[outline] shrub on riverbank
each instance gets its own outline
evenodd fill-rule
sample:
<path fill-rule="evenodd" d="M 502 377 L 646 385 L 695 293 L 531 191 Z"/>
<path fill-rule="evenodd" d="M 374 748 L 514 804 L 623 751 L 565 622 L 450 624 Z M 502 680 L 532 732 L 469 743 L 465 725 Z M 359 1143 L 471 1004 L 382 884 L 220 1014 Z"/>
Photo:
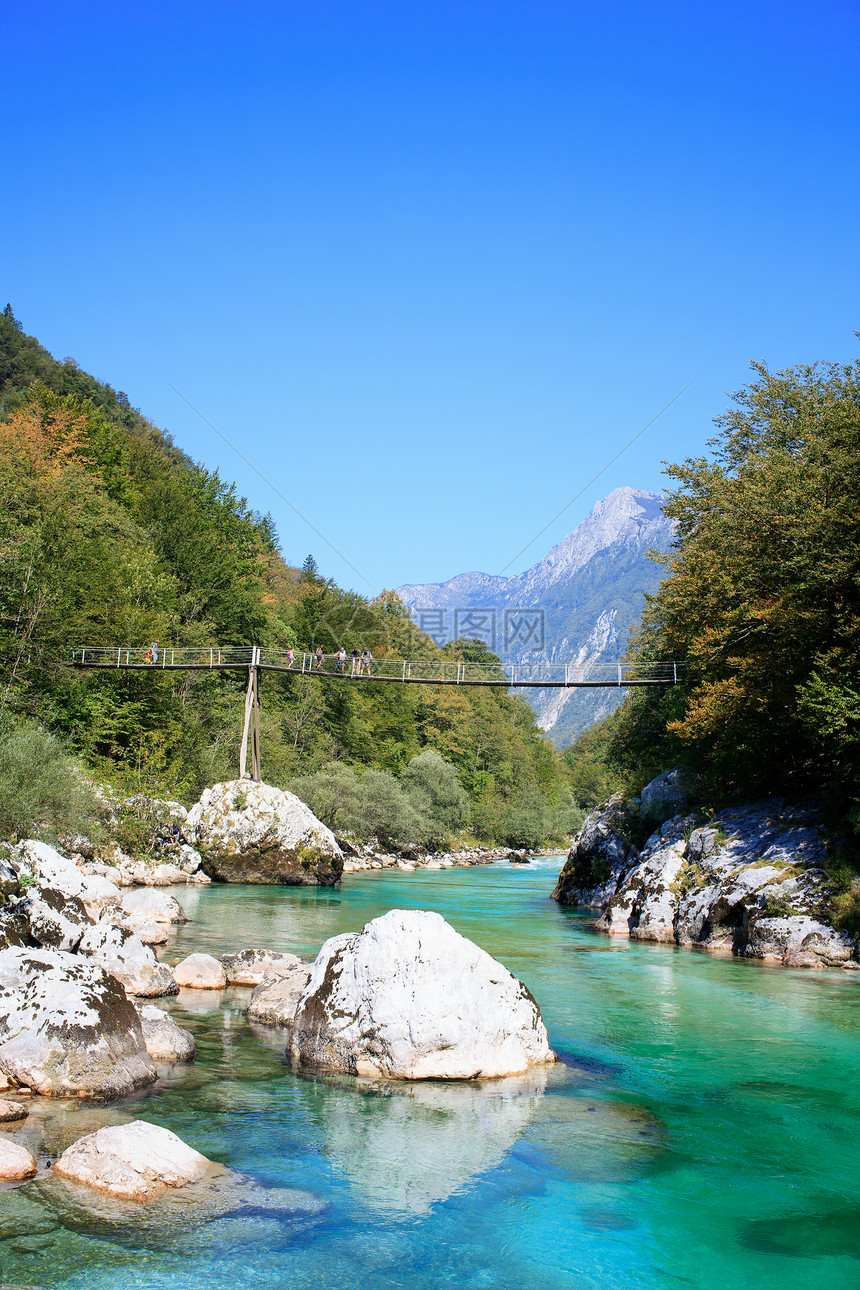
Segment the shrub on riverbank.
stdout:
<path fill-rule="evenodd" d="M 101 807 L 79 761 L 71 755 L 61 741 L 32 720 L 17 722 L 7 721 L 0 731 L 0 838 L 11 842 L 34 836 L 55 843 L 60 837 L 85 832 L 90 836 L 97 831 Z"/>

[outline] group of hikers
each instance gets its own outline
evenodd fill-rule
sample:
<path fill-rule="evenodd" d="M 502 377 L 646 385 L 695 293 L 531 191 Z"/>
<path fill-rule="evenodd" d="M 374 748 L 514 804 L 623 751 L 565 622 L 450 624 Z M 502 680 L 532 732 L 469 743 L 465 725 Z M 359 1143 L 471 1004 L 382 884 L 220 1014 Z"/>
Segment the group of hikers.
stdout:
<path fill-rule="evenodd" d="M 372 655 L 368 647 L 361 652 L 356 645 L 351 654 L 351 676 L 371 675 Z M 336 672 L 344 674 L 348 657 L 346 650 L 341 645 L 335 655 L 336 665 Z M 322 671 L 325 655 L 320 644 L 313 655 L 315 662 L 314 670 Z M 295 650 L 291 647 L 288 651 L 288 667 L 293 668 L 295 664 Z"/>

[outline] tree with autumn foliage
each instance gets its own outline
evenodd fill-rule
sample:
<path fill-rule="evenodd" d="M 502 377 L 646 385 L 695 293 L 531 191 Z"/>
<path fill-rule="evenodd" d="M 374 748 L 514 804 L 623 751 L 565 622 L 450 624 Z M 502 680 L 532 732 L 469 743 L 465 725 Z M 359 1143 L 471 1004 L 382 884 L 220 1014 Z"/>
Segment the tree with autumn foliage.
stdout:
<path fill-rule="evenodd" d="M 860 824 L 860 365 L 820 364 L 773 372 L 755 363 L 756 380 L 735 396 L 734 406 L 716 422 L 720 432 L 711 442 L 712 454 L 667 467 L 677 485 L 664 507 L 678 525 L 675 549 L 667 558 L 670 573 L 648 605 L 633 653 L 640 658 L 673 658 L 685 661 L 688 679 L 676 694 L 644 696 L 631 703 L 615 731 L 615 752 L 630 761 L 643 741 L 643 732 L 661 725 L 665 753 L 671 758 L 681 749 L 713 790 L 741 792 L 835 790 L 847 817 Z"/>

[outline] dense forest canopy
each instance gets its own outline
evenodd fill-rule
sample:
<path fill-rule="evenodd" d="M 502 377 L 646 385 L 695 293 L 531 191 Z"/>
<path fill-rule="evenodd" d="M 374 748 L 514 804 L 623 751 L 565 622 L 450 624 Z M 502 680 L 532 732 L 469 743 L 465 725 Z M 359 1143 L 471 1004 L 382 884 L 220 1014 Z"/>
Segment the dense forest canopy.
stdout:
<path fill-rule="evenodd" d="M 687 764 L 704 794 L 714 799 L 780 792 L 821 794 L 860 832 L 860 363 L 808 365 L 774 373 L 755 363 L 756 380 L 734 396 L 734 406 L 718 420 L 711 455 L 667 467 L 676 485 L 664 508 L 679 526 L 675 550 L 667 557 L 669 575 L 649 602 L 633 652 L 635 657 L 685 660 L 686 682 L 671 692 L 644 692 L 626 702 L 594 759 L 586 746 L 569 754 L 568 763 L 583 782 L 593 761 L 607 762 L 640 782 L 679 759 Z"/>
<path fill-rule="evenodd" d="M 5 733 L 34 722 L 65 738 L 101 776 L 125 787 L 194 798 L 206 783 L 234 777 L 243 716 L 243 676 L 216 673 L 95 675 L 60 666 L 78 644 L 258 644 L 305 649 L 370 648 L 375 656 L 433 657 L 440 652 L 431 639 L 417 632 L 393 591 L 368 599 L 322 576 L 312 556 L 298 569 L 283 561 L 271 518 L 252 510 L 230 482 L 190 459 L 118 393 L 80 370 L 71 358 L 59 363 L 20 327 L 9 306 L 0 317 L 0 707 Z M 441 820 L 449 831 L 469 829 L 483 839 L 529 845 L 570 832 L 581 818 L 569 786 L 567 771 L 525 701 L 498 691 L 344 683 L 267 674 L 263 685 L 262 738 L 264 779 L 283 786 L 300 781 L 322 801 L 332 788 L 357 788 L 401 825 L 412 819 L 416 832 L 433 841 Z M 472 659 L 486 654 L 481 642 L 459 641 L 445 647 L 447 656 Z M 352 812 L 356 828 L 372 829 L 364 802 Z"/>

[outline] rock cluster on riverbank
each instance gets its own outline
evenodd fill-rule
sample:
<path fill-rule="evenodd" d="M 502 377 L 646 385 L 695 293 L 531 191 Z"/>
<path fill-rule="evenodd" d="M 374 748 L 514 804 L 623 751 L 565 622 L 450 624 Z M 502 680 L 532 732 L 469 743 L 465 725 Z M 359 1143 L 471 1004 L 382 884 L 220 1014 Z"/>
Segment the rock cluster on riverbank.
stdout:
<path fill-rule="evenodd" d="M 706 824 L 685 811 L 676 771 L 649 784 L 638 799 L 628 803 L 619 795 L 589 815 L 571 848 L 552 896 L 561 903 L 599 908 L 598 930 L 637 939 L 733 953 L 793 967 L 857 969 L 857 948 L 848 935 L 834 928 L 828 914 L 833 890 L 827 875 L 827 845 L 816 809 L 775 799 L 722 811 Z M 643 817 L 659 824 L 639 848 L 632 840 L 641 829 Z"/>
<path fill-rule="evenodd" d="M 336 885 L 342 873 L 342 854 L 332 834 L 294 794 L 245 779 L 216 784 L 205 791 L 189 812 L 179 802 L 143 797 L 106 802 L 110 829 L 121 834 L 120 817 L 125 811 L 136 817 L 145 855 L 129 855 L 116 840 L 99 846 L 83 836 L 70 840 L 68 846 L 74 860 L 86 871 L 103 877 L 117 885 L 171 886 L 181 884 L 207 884 L 212 881 L 289 885 Z"/>
<path fill-rule="evenodd" d="M 407 847 L 395 852 L 390 852 L 374 842 L 363 845 L 339 838 L 339 843 L 344 853 L 343 873 L 350 873 L 389 868 L 396 868 L 402 871 L 412 871 L 418 869 L 438 870 L 487 864 L 506 859 L 512 854 L 508 848 L 494 848 L 468 847 L 442 852 L 431 852 L 420 846 Z"/>

